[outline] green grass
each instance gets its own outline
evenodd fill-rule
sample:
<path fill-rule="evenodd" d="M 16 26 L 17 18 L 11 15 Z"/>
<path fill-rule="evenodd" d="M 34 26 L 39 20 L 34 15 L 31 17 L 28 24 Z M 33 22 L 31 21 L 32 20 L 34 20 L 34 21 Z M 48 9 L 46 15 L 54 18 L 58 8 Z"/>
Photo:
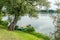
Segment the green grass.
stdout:
<path fill-rule="evenodd" d="M 42 33 L 33 32 L 29 33 L 39 38 L 43 38 L 45 40 L 49 40 L 51 39 L 47 36 L 42 34 Z"/>
<path fill-rule="evenodd" d="M 0 26 L 0 40 L 50 40 L 49 37 L 39 33 L 34 32 L 28 33 L 16 30 L 14 31 L 10 31 L 6 29 L 8 28 L 1 25 Z"/>
<path fill-rule="evenodd" d="M 33 35 L 26 33 L 19 31 L 9 31 L 5 29 L 0 28 L 0 40 L 43 40 L 43 38 L 39 38 Z"/>

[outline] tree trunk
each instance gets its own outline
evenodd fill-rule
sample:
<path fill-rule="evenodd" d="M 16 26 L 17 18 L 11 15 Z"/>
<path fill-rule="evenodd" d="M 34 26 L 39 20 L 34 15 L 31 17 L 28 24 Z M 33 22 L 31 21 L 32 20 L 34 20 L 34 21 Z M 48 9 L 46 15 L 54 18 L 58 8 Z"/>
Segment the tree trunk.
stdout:
<path fill-rule="evenodd" d="M 15 16 L 15 17 L 12 23 L 9 25 L 8 30 L 12 31 L 15 30 L 15 25 L 17 24 L 18 18 L 17 20 L 18 16 Z"/>

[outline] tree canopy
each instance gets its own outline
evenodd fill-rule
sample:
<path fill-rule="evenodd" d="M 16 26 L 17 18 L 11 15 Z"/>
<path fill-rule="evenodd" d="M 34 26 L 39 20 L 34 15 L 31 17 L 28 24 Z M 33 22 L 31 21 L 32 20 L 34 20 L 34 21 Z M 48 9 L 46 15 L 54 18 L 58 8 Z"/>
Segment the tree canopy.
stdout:
<path fill-rule="evenodd" d="M 29 14 L 29 16 L 31 16 L 36 17 L 37 15 L 37 11 L 38 11 L 36 6 L 39 5 L 40 6 L 44 6 L 48 7 L 48 3 L 50 3 L 46 0 L 0 0 L 0 11 L 4 5 L 6 8 L 6 13 L 11 14 L 9 15 L 14 15 L 15 18 L 14 19 L 10 26 L 12 28 L 15 26 L 18 20 L 19 16 L 24 16 L 25 14 Z"/>
<path fill-rule="evenodd" d="M 37 9 L 36 11 L 37 8 L 35 7 L 38 5 L 43 6 L 47 6 L 48 3 L 47 0 L 1 0 L 0 5 L 0 11 L 2 6 L 6 6 L 6 9 L 9 14 L 19 15 L 18 16 L 20 15 L 21 16 L 26 14 L 27 13 L 31 15 L 32 17 L 33 15 L 32 14 L 36 13 Z"/>

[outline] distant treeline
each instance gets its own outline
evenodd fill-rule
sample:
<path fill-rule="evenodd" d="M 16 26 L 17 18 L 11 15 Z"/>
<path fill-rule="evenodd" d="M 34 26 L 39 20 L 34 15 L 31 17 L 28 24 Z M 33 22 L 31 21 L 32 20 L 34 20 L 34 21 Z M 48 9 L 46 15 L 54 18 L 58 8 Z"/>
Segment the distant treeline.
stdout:
<path fill-rule="evenodd" d="M 58 11 L 54 10 L 41 10 L 38 12 L 45 12 L 52 13 L 56 13 Z"/>

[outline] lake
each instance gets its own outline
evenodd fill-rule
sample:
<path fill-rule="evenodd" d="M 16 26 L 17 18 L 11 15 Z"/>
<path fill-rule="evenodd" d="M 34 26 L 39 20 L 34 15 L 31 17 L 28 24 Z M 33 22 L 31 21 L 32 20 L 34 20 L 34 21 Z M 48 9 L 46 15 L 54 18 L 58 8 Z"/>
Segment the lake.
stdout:
<path fill-rule="evenodd" d="M 17 24 L 19 27 L 19 28 L 24 25 L 29 25 L 30 24 L 35 28 L 36 32 L 38 32 L 51 36 L 52 32 L 53 34 L 55 30 L 55 28 L 53 24 L 53 20 L 50 16 L 50 14 L 38 14 L 38 18 L 32 18 L 34 17 L 31 18 L 27 15 L 26 15 L 22 17 L 21 18 L 18 22 Z M 7 20 L 8 19 L 7 16 L 5 18 L 4 16 L 2 20 Z"/>

